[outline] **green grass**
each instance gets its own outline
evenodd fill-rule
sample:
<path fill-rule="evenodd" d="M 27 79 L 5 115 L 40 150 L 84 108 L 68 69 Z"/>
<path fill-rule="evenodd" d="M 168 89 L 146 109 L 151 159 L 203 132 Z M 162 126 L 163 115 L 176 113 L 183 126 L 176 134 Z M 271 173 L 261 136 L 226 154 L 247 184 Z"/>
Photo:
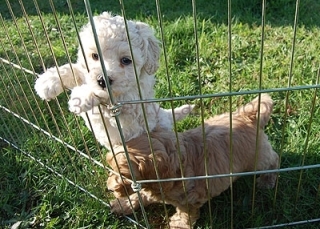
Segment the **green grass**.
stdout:
<path fill-rule="evenodd" d="M 291 78 L 289 79 L 292 49 L 295 0 L 267 1 L 263 61 L 263 68 L 260 72 L 261 30 L 261 0 L 232 1 L 231 86 L 229 67 L 227 1 L 209 1 L 197 0 L 197 22 L 200 76 L 199 78 L 191 3 L 183 1 L 160 1 L 162 14 L 164 42 L 167 54 L 167 64 L 161 57 L 161 66 L 157 74 L 156 97 L 161 98 L 199 95 L 200 91 L 205 95 L 231 92 L 244 92 L 260 89 L 269 89 L 316 85 L 320 63 L 320 44 L 317 40 L 320 36 L 320 3 L 316 0 L 305 0 L 300 2 L 299 17 Z M 0 117 L 0 136 L 18 146 L 21 151 L 0 140 L 0 228 L 9 228 L 15 223 L 21 223 L 19 228 L 132 228 L 133 224 L 110 213 L 106 206 L 57 175 L 57 173 L 77 184 L 106 203 L 112 196 L 106 190 L 105 182 L 107 175 L 104 169 L 79 156 L 76 152 L 23 122 L 9 113 L 1 110 Z M 233 188 L 233 213 L 231 209 L 231 189 L 210 201 L 214 228 L 243 228 L 288 223 L 320 217 L 320 168 L 280 173 L 277 189 L 267 191 L 253 190 L 253 177 L 245 177 L 236 182 Z M 23 1 L 34 36 L 31 35 L 18 0 L 11 3 L 17 24 L 13 20 L 5 0 L 0 0 L 0 13 L 4 20 L 0 25 L 0 57 L 39 73 L 43 72 L 43 65 L 50 68 L 55 62 L 54 55 L 58 64 L 67 63 L 69 54 L 73 62 L 76 58 L 77 41 L 75 28 L 66 3 L 62 0 L 53 1 L 61 29 L 57 25 L 49 1 L 38 1 L 44 25 L 52 45 L 52 54 L 49 48 L 43 28 L 33 1 Z M 0 104 L 10 109 L 36 125 L 98 161 L 104 163 L 105 149 L 100 148 L 82 121 L 68 112 L 66 95 L 59 96 L 58 101 L 52 101 L 48 104 L 38 99 L 33 90 L 35 76 L 27 74 L 6 64 L 0 63 Z M 276 102 L 272 119 L 266 130 L 274 148 L 281 156 L 281 167 L 285 168 L 306 165 L 320 164 L 320 130 L 318 92 L 314 89 L 290 91 L 287 107 L 285 102 L 286 91 L 270 93 Z M 200 106 L 203 102 L 205 118 L 229 110 L 229 98 L 225 96 L 208 96 L 202 100 L 174 101 L 174 106 L 188 102 L 198 105 L 193 115 L 178 124 L 178 130 L 182 131 L 200 124 Z M 127 17 L 143 21 L 152 25 L 161 38 L 155 1 L 124 1 Z M 161 204 L 147 207 L 148 220 L 156 228 L 164 228 L 165 213 Z M 107 2 L 94 0 L 90 2 L 95 15 L 105 10 L 121 15 L 121 8 L 117 1 Z M 78 28 L 88 22 L 83 1 L 71 0 Z M 201 209 L 201 217 L 196 224 L 200 228 L 210 227 L 209 203 Z M 232 96 L 232 108 L 250 100 L 254 95 Z M 314 223 L 293 228 L 318 228 L 319 224 Z M 144 225 L 142 215 L 138 213 L 137 220 Z M 34 160 L 21 152 L 26 152 L 38 160 Z M 163 102 L 162 107 L 170 107 L 170 103 Z M 172 207 L 168 207 L 169 215 L 175 211 Z M 168 77 L 170 77 L 171 91 L 168 86 Z M 56 172 L 44 167 L 40 163 L 44 164 Z M 313 96 L 317 99 L 313 107 Z M 261 85 L 258 80 L 262 74 Z M 36 39 L 38 47 L 33 43 Z M 230 220 L 233 214 L 233 224 Z"/>

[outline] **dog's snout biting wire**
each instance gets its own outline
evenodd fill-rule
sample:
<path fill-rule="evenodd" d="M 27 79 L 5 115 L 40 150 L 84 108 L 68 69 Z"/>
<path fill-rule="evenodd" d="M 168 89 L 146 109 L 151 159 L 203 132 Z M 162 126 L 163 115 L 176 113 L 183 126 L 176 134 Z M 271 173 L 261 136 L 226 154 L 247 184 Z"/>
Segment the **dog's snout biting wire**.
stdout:
<path fill-rule="evenodd" d="M 121 111 L 121 109 L 123 105 L 122 103 L 110 104 L 105 103 L 101 102 L 100 105 L 102 105 L 106 107 L 107 109 L 111 111 L 111 116 L 114 117 L 120 115 Z M 96 95 L 95 95 L 98 99 L 100 97 Z"/>
<path fill-rule="evenodd" d="M 122 105 L 121 103 L 117 103 L 113 105 L 107 105 L 107 108 L 112 112 L 112 116 L 114 117 L 119 115 L 121 112 Z"/>

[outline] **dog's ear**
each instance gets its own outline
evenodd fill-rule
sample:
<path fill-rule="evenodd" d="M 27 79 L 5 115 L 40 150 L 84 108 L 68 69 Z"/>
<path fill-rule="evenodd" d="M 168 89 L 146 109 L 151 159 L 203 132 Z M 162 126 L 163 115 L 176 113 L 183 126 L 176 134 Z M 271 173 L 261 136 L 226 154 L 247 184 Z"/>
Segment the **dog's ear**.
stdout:
<path fill-rule="evenodd" d="M 157 151 L 155 152 L 154 153 L 154 157 L 151 153 L 148 157 L 144 157 L 142 161 L 140 158 L 139 166 L 139 170 L 141 175 L 143 179 L 157 179 L 156 168 L 160 179 L 169 178 L 170 174 L 170 166 L 169 159 L 166 153 L 161 151 Z"/>
<path fill-rule="evenodd" d="M 117 154 L 115 158 L 112 153 L 107 153 L 107 162 L 110 167 L 115 171 L 122 174 L 123 175 L 128 178 L 131 179 L 131 175 L 130 170 L 128 163 L 128 161 L 124 153 Z M 136 176 L 136 179 L 141 179 L 141 177 L 139 167 L 140 163 L 140 159 L 130 154 L 129 155 L 129 159 L 131 163 L 131 167 L 133 171 L 132 170 L 133 174 Z"/>
<path fill-rule="evenodd" d="M 115 159 L 114 158 L 112 153 L 110 152 L 109 151 L 106 155 L 106 159 L 109 166 L 113 169 L 117 168 L 116 167 Z"/>
<path fill-rule="evenodd" d="M 171 164 L 169 160 L 169 158 L 166 152 L 159 151 L 155 151 L 157 152 L 154 152 L 154 157 L 151 153 L 149 156 L 139 163 L 139 170 L 142 177 L 140 178 L 145 179 L 155 179 L 153 180 L 160 179 L 173 178 L 174 176 L 173 172 L 176 172 L 171 169 Z M 170 190 L 173 186 L 173 182 L 161 182 L 161 187 L 163 191 Z M 156 191 L 160 191 L 160 187 L 158 182 L 156 182 L 148 185 L 148 187 Z M 157 175 L 158 172 L 158 177 Z"/>
<path fill-rule="evenodd" d="M 116 198 L 123 197 L 129 195 L 133 193 L 133 190 L 129 187 L 131 186 L 131 182 L 130 181 L 115 174 L 112 174 L 108 177 L 107 182 L 107 186 L 109 190 L 112 190 Z M 118 154 L 114 157 L 112 153 L 107 153 L 107 161 L 109 165 L 115 172 L 119 173 L 123 176 L 130 179 L 131 175 L 127 160 L 124 154 L 122 153 Z M 133 168 L 134 174 L 139 173 L 137 163 L 133 163 Z M 131 156 L 130 159 L 131 161 Z"/>
<path fill-rule="evenodd" d="M 140 35 L 143 39 L 143 43 L 142 46 L 146 59 L 146 61 L 144 65 L 144 69 L 148 75 L 156 74 L 155 73 L 159 67 L 160 49 L 160 44 L 159 40 L 155 37 L 154 32 L 147 24 L 141 22 L 137 22 L 136 24 L 136 28 L 138 29 Z"/>

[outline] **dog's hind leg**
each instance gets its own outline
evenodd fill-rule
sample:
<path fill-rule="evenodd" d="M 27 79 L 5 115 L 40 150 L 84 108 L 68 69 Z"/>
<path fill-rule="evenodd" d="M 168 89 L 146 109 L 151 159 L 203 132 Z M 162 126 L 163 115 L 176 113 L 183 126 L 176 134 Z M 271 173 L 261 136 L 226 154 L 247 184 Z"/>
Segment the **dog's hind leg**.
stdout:
<path fill-rule="evenodd" d="M 187 105 L 183 105 L 179 107 L 177 107 L 174 109 L 175 119 L 178 121 L 183 119 L 191 113 L 195 106 L 196 105 L 192 105 L 186 104 Z M 170 112 L 171 112 L 170 108 L 169 111 Z M 166 111 L 168 111 L 167 109 Z"/>
<path fill-rule="evenodd" d="M 159 108 L 158 111 L 158 123 L 160 127 L 166 129 L 171 130 L 173 127 L 173 120 L 174 118 L 177 122 L 178 121 L 183 119 L 191 113 L 195 105 L 191 105 L 187 104 L 176 108 L 174 108 L 174 116 L 173 118 L 172 109 L 167 109 Z"/>

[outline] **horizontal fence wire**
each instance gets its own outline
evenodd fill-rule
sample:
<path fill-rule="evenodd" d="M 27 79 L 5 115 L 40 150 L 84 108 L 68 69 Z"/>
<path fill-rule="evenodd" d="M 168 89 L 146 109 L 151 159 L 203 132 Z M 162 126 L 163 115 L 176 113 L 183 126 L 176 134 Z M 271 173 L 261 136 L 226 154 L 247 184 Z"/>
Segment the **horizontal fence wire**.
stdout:
<path fill-rule="evenodd" d="M 0 140 L 60 178 L 110 210 L 110 202 L 114 199 L 111 193 L 105 194 L 107 177 L 113 174 L 120 176 L 123 182 L 127 181 L 138 188 L 153 183 L 157 183 L 163 200 L 160 205 L 164 212 L 162 218 L 166 225 L 173 210 L 166 205 L 162 188 L 165 182 L 182 182 L 185 198 L 188 192 L 185 185 L 188 181 L 206 180 L 206 188 L 209 189 L 209 179 L 229 178 L 231 185 L 228 194 L 226 205 L 231 209 L 225 217 L 225 228 L 237 228 L 239 199 L 236 186 L 231 183 L 234 177 L 254 176 L 254 182 L 249 184 L 255 186 L 257 175 L 275 173 L 279 174 L 275 190 L 270 192 L 270 196 L 261 203 L 258 196 L 260 192 L 251 186 L 252 193 L 243 199 L 251 209 L 247 216 L 251 218 L 260 217 L 254 208 L 258 205 L 266 205 L 258 207 L 274 209 L 285 195 L 295 195 L 293 209 L 299 210 L 308 177 L 317 172 L 320 167 L 317 157 L 319 151 L 314 142 L 319 139 L 314 128 L 318 110 L 317 103 L 320 73 L 319 66 L 316 75 L 316 80 L 308 84 L 293 85 L 298 40 L 299 14 L 300 0 L 295 1 L 295 8 L 287 87 L 270 87 L 264 85 L 266 63 L 265 52 L 267 42 L 266 37 L 270 29 L 266 24 L 266 9 L 267 1 L 263 0 L 261 10 L 260 44 L 259 53 L 255 58 L 259 59 L 258 76 L 258 86 L 254 89 L 237 89 L 234 70 L 238 65 L 234 59 L 236 42 L 233 37 L 238 31 L 233 26 L 233 1 L 227 0 L 228 24 L 226 28 L 227 54 L 228 90 L 211 93 L 201 90 L 206 76 L 202 71 L 201 43 L 203 38 L 199 28 L 197 1 L 192 1 L 191 7 L 194 60 L 196 75 L 197 94 L 189 95 L 176 95 L 174 87 L 171 82 L 170 61 L 170 47 L 166 38 L 167 26 L 164 22 L 160 1 L 155 0 L 156 16 L 163 48 L 166 81 L 168 85 L 168 97 L 143 98 L 139 82 L 138 70 L 134 68 L 140 99 L 114 102 L 108 79 L 108 71 L 104 65 L 106 60 L 100 59 L 102 69 L 111 103 L 120 107 L 120 113 L 114 117 L 119 130 L 121 140 L 130 170 L 130 179 L 119 174 L 120 168 L 118 164 L 118 171 L 112 170 L 105 162 L 106 153 L 117 155 L 116 149 L 112 147 L 110 153 L 100 145 L 94 135 L 93 128 L 88 113 L 87 117 L 91 132 L 84 128 L 82 120 L 66 111 L 66 102 L 70 97 L 68 88 L 64 89 L 63 95 L 50 101 L 40 101 L 34 91 L 34 80 L 39 77 L 39 69 L 48 67 L 41 46 L 46 45 L 46 52 L 50 54 L 52 67 L 61 65 L 61 54 L 57 54 L 57 46 L 63 51 L 64 61 L 70 65 L 75 62 L 68 46 L 74 42 L 69 40 L 55 1 L 49 0 L 48 7 L 52 13 L 51 23 L 57 25 L 59 45 L 55 43 L 54 38 L 42 11 L 42 4 L 36 0 L 32 0 L 36 11 L 37 19 L 27 13 L 24 1 L 18 0 L 22 12 L 20 18 L 14 14 L 17 6 L 7 0 L 6 3 L 13 26 L 8 25 L 7 18 L 3 17 L 1 10 L 1 35 L 5 38 L 0 40 L 0 66 L 2 70 L 0 81 L 0 107 L 1 121 Z M 273 128 L 277 124 L 281 136 L 276 138 L 278 145 L 281 168 L 260 171 L 240 172 L 232 172 L 233 157 L 230 157 L 230 173 L 216 174 L 208 174 L 209 160 L 205 146 L 205 176 L 184 176 L 181 158 L 179 163 L 182 177 L 161 179 L 156 162 L 154 165 L 157 179 L 136 179 L 130 160 L 130 153 L 126 148 L 126 143 L 118 116 L 121 115 L 121 109 L 130 105 L 141 105 L 143 115 L 151 149 L 151 155 L 155 158 L 149 133 L 146 106 L 152 103 L 169 104 L 173 116 L 175 103 L 187 101 L 196 104 L 200 107 L 194 114 L 199 117 L 203 136 L 205 136 L 206 100 L 226 99 L 226 109 L 230 115 L 230 120 L 232 124 L 232 111 L 238 98 L 248 96 L 261 94 L 262 93 L 271 93 L 283 98 L 281 109 L 276 110 L 277 118 L 282 111 L 281 125 L 273 120 Z M 303 130 L 301 147 L 293 148 L 291 155 L 300 155 L 297 161 L 288 165 L 287 154 L 287 132 L 293 127 L 299 129 L 298 124 L 294 124 L 290 118 L 291 100 L 296 98 L 294 93 L 309 93 L 311 98 L 309 106 L 303 107 L 309 111 L 306 123 L 300 124 Z M 313 225 L 320 223 L 320 218 L 306 219 L 288 218 L 287 223 L 277 222 L 278 213 L 269 214 L 266 221 L 261 220 L 261 226 L 251 223 L 252 227 L 248 226 L 245 228 L 285 228 L 290 226 Z M 143 203 L 139 188 L 134 192 L 138 195 L 141 211 L 134 210 L 132 216 L 123 216 L 128 222 L 141 228 L 153 228 L 153 223 L 148 210 Z M 99 56 L 103 57 L 104 50 L 101 49 L 93 17 L 90 0 L 84 0 L 84 8 L 88 15 Z M 75 27 L 77 37 L 83 54 L 85 49 L 81 42 L 78 28 L 82 23 L 77 22 L 77 15 L 73 13 L 75 3 L 67 0 L 66 4 L 71 27 Z M 215 228 L 217 210 L 214 202 L 210 201 L 211 197 L 207 194 L 208 206 L 205 207 L 208 227 Z M 297 176 L 297 185 L 293 184 L 295 192 L 285 194 L 281 192 L 282 182 L 290 182 L 290 174 Z M 313 178 L 310 180 L 312 193 L 311 198 L 319 202 L 320 194 L 320 181 Z M 34 20 L 38 21 L 45 38 L 42 44 L 32 24 Z M 18 31 L 20 46 L 10 39 L 12 28 Z M 127 20 L 126 3 L 120 0 L 120 13 Z M 130 55 L 134 57 L 128 26 L 125 22 L 126 33 L 130 48 Z M 178 124 L 174 118 L 173 123 L 177 145 L 179 145 Z M 27 39 L 25 42 L 25 33 L 32 34 L 28 39 L 34 42 L 36 47 L 32 47 L 32 55 Z M 39 64 L 43 67 L 35 66 L 34 56 L 40 56 Z M 110 136 L 108 128 L 104 124 L 106 136 Z M 104 116 L 103 112 L 100 108 L 96 115 Z M 276 135 L 272 133 L 269 138 L 271 142 Z M 310 155 L 314 155 L 314 161 L 307 159 Z M 24 20 L 24 31 L 20 24 Z M 22 53 L 25 61 L 20 61 Z M 107 107 L 111 104 L 100 104 Z M 187 211 L 192 211 L 189 205 Z M 233 137 L 230 130 L 231 142 Z M 47 154 L 53 155 L 49 159 Z M 270 200 L 270 205 L 265 203 Z M 181 154 L 179 148 L 177 153 Z"/>
<path fill-rule="evenodd" d="M 172 178 L 164 179 L 148 180 L 130 181 L 133 183 L 137 182 L 141 184 L 146 183 L 166 182 L 175 181 L 180 181 L 195 180 L 213 178 L 233 177 L 242 176 L 257 175 L 261 174 L 272 173 L 277 172 L 277 173 L 293 171 L 298 171 L 303 170 L 320 168 L 320 164 L 316 164 L 312 165 L 308 165 L 276 169 L 272 170 L 268 170 L 248 172 L 240 172 L 229 174 L 231 173 L 225 174 L 221 174 L 201 176 L 190 177 Z M 86 154 L 76 149 L 71 145 L 55 136 L 51 135 L 51 134 L 32 123 L 28 120 L 13 112 L 11 110 L 0 105 L 0 108 L 9 113 L 20 120 L 26 123 L 35 129 L 40 131 L 49 137 L 62 144 L 65 145 L 72 150 L 76 152 L 81 156 L 91 161 L 95 164 L 108 170 L 113 173 L 118 174 L 118 173 L 105 166 L 100 162 L 90 157 Z"/>

